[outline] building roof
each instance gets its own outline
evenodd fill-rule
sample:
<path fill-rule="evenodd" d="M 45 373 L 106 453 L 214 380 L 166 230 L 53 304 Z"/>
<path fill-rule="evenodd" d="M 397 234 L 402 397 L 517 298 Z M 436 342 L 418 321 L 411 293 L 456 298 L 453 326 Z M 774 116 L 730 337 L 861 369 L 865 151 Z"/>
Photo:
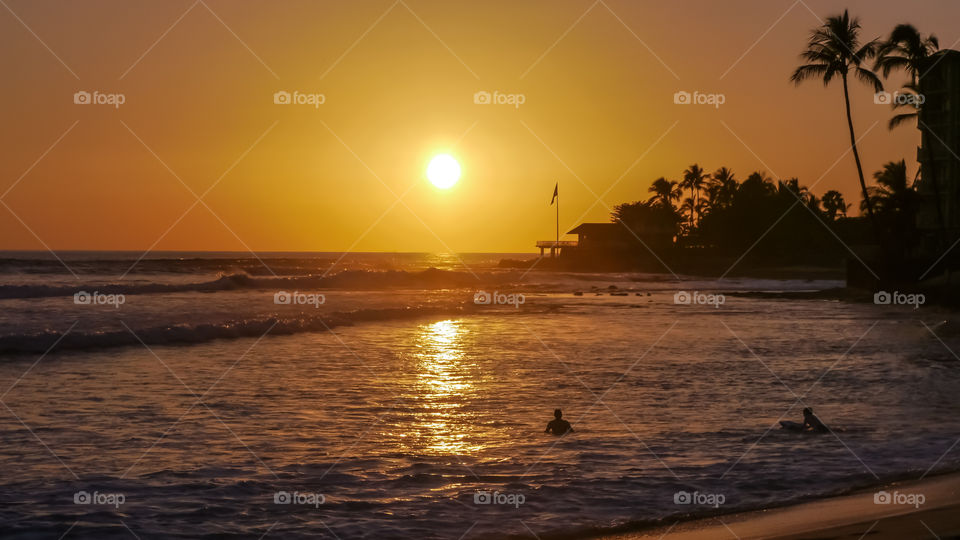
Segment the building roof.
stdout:
<path fill-rule="evenodd" d="M 944 49 L 936 52 L 930 55 L 931 58 L 947 57 L 957 59 L 955 58 L 960 58 L 960 51 L 952 49 Z"/>
<path fill-rule="evenodd" d="M 936 52 L 929 56 L 922 65 L 923 71 L 920 78 L 922 84 L 935 69 L 941 70 L 945 69 L 950 65 L 955 65 L 960 64 L 960 51 L 949 49 L 945 49 Z"/>
<path fill-rule="evenodd" d="M 565 234 L 584 234 L 588 235 L 593 234 L 610 234 L 616 232 L 623 228 L 621 223 L 606 222 L 604 223 L 583 223 Z"/>

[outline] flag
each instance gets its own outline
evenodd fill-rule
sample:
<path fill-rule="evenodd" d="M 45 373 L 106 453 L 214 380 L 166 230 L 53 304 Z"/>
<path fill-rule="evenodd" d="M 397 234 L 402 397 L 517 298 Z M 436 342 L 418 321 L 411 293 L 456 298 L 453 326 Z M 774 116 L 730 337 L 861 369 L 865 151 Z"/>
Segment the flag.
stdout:
<path fill-rule="evenodd" d="M 553 205 L 555 201 L 558 197 L 558 182 L 554 190 L 550 205 Z"/>

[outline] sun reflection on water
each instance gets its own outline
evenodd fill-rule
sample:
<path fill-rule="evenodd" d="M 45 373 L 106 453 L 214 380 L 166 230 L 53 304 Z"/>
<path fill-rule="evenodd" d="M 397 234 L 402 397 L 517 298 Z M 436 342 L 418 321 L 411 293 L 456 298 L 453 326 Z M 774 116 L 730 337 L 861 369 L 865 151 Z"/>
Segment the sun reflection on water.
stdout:
<path fill-rule="evenodd" d="M 415 398 L 419 405 L 412 431 L 416 441 L 411 441 L 418 451 L 436 455 L 469 454 L 482 449 L 484 445 L 473 442 L 477 434 L 470 416 L 464 409 L 465 403 L 476 391 L 473 380 L 475 365 L 467 359 L 465 341 L 469 331 L 461 320 L 444 320 L 435 323 L 420 325 L 415 340 Z"/>

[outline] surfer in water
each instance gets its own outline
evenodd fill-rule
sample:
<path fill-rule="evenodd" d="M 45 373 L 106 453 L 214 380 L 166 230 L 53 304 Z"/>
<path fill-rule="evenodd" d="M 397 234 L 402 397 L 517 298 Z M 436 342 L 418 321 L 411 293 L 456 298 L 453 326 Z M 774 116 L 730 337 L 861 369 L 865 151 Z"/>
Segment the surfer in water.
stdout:
<path fill-rule="evenodd" d="M 804 417 L 803 426 L 803 431 L 821 433 L 825 433 L 829 431 L 828 429 L 813 412 L 811 408 L 804 408 L 803 413 Z"/>
<path fill-rule="evenodd" d="M 562 419 L 562 413 L 561 409 L 555 409 L 554 414 L 555 418 L 546 425 L 545 433 L 551 433 L 555 435 L 563 435 L 569 432 L 573 432 L 573 429 L 571 425 L 568 421 Z"/>

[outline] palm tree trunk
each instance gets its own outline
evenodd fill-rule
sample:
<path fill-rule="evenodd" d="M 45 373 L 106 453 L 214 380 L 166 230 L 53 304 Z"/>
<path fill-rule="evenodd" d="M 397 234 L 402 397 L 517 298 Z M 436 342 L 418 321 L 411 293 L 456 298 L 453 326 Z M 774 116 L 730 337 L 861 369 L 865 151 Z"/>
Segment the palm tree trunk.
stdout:
<path fill-rule="evenodd" d="M 857 169 L 862 193 L 868 213 L 869 218 L 873 227 L 878 244 L 882 247 L 883 245 L 881 234 L 874 212 L 872 201 L 871 202 L 865 182 L 862 166 L 856 142 L 856 138 L 853 124 L 851 110 L 848 87 L 847 74 L 843 73 L 842 78 L 847 120 L 852 149 Z"/>
<path fill-rule="evenodd" d="M 697 225 L 699 228 L 700 224 L 700 198 L 703 194 L 700 192 L 702 191 L 698 185 L 697 188 Z"/>
<path fill-rule="evenodd" d="M 699 189 L 694 185 L 693 191 L 694 197 L 693 195 L 694 203 L 693 212 L 695 213 L 696 217 L 695 223 L 699 224 L 699 198 L 700 194 L 699 193 Z"/>

